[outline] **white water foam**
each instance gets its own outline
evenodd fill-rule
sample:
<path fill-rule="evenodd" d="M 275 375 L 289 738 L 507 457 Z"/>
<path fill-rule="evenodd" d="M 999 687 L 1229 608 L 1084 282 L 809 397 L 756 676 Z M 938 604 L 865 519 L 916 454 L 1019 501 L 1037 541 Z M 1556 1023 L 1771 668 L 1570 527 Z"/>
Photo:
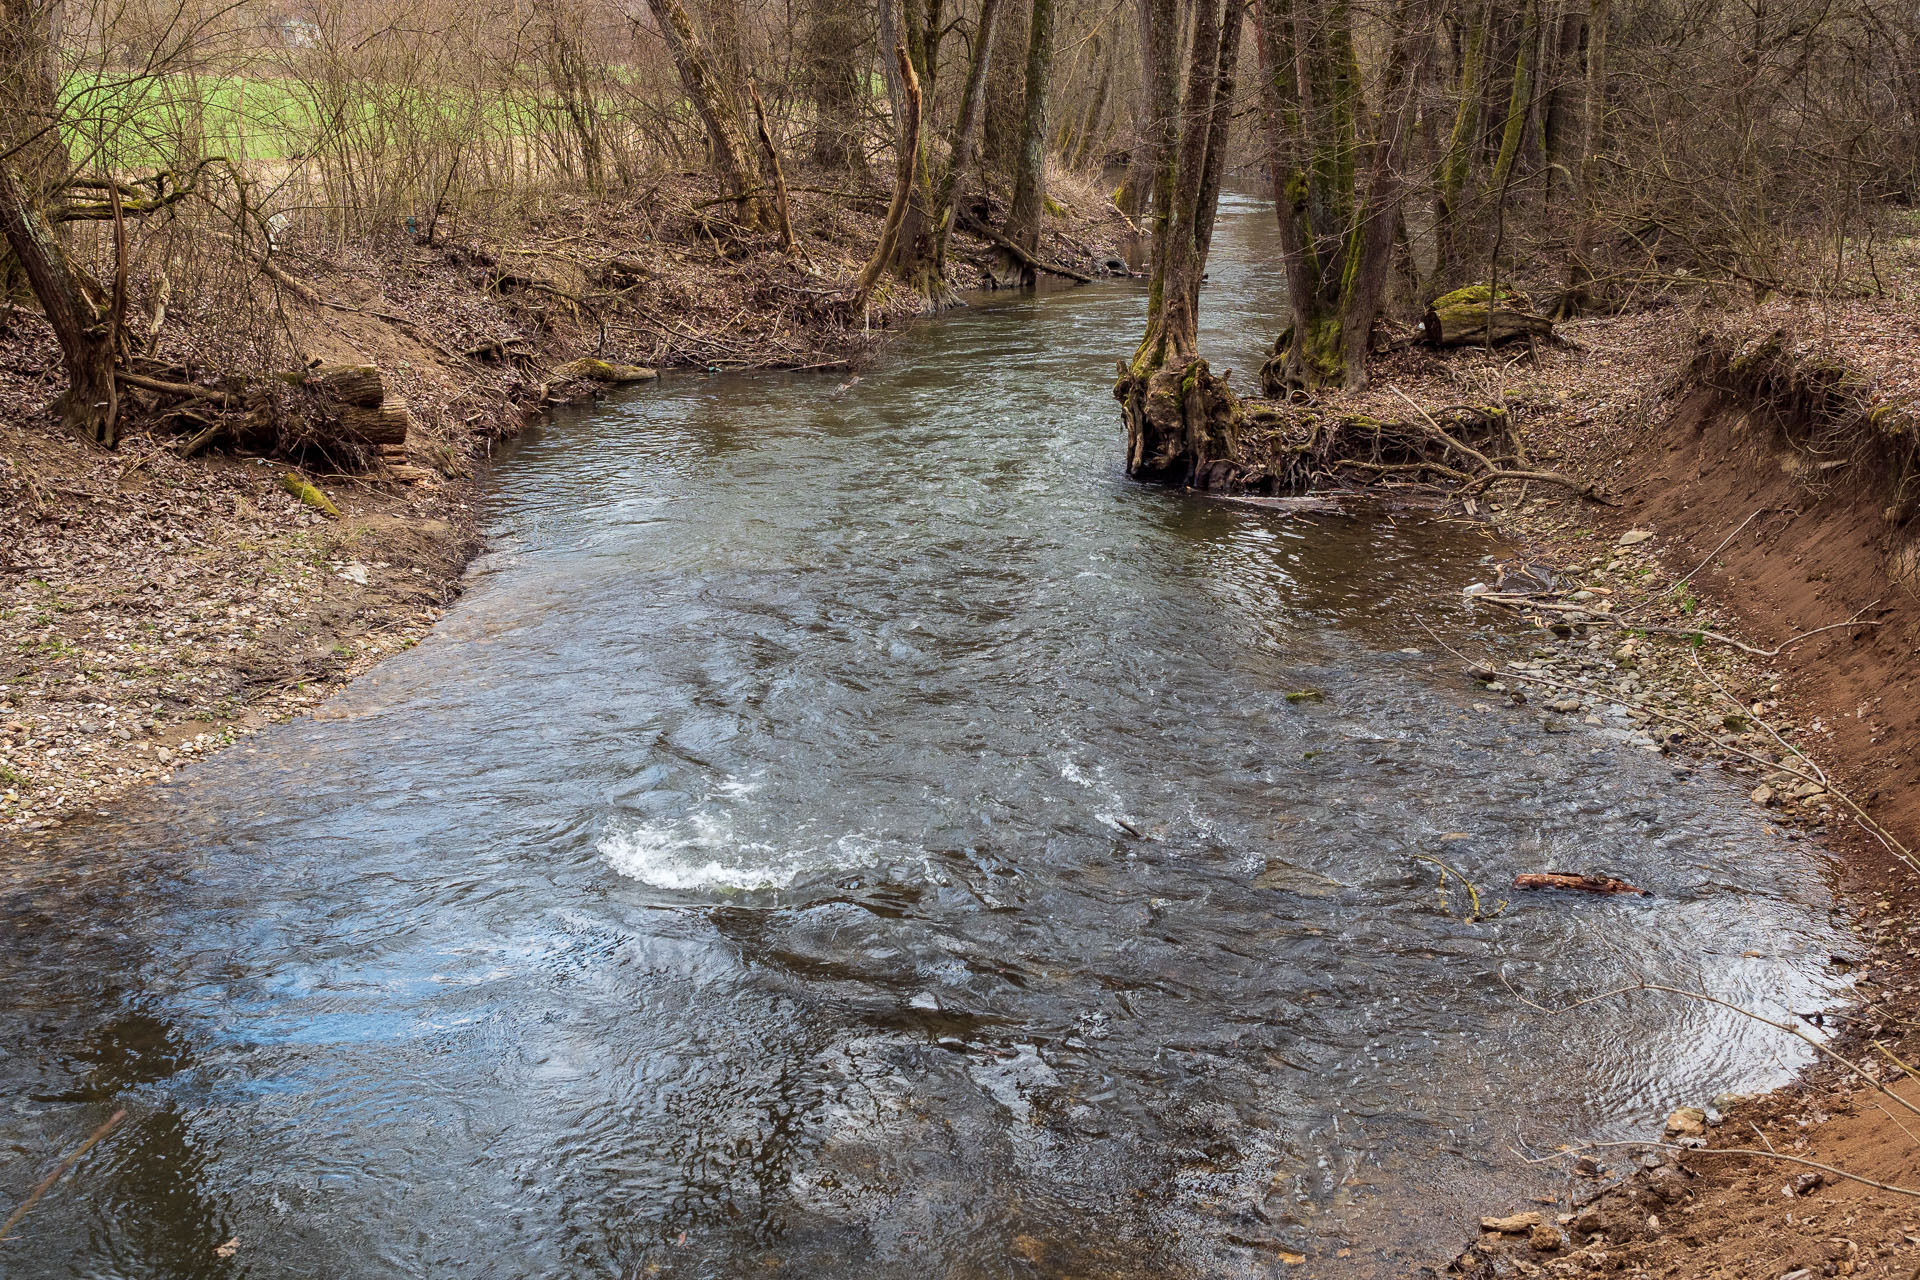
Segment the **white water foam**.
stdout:
<path fill-rule="evenodd" d="M 642 825 L 632 830 L 608 832 L 598 843 L 599 852 L 614 872 L 658 888 L 691 891 L 786 889 L 802 869 L 771 846 L 735 840 L 731 822 L 722 816 L 700 811 L 684 821 Z"/>
<path fill-rule="evenodd" d="M 786 889 L 803 873 L 821 873 L 875 865 L 888 847 L 886 842 L 858 833 L 845 833 L 824 846 L 787 848 L 740 839 L 726 810 L 701 809 L 684 818 L 644 824 L 630 830 L 610 830 L 597 842 L 597 851 L 614 872 L 657 888 L 698 892 L 742 892 Z M 717 790 L 720 797 L 737 798 L 758 789 L 757 784 L 735 785 L 732 779 Z"/>

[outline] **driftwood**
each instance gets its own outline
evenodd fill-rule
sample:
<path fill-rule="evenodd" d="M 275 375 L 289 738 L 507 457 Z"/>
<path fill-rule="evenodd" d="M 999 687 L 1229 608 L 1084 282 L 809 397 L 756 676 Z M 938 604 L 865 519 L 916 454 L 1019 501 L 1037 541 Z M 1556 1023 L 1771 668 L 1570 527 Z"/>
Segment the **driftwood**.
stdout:
<path fill-rule="evenodd" d="M 1511 341 L 1553 337 L 1553 321 L 1532 311 L 1526 297 L 1502 289 L 1496 299 L 1484 284 L 1452 291 L 1435 299 L 1427 309 L 1420 326 L 1421 341 L 1434 346 L 1496 345 Z"/>
<path fill-rule="evenodd" d="M 1652 896 L 1650 892 L 1610 876 L 1576 873 L 1544 872 L 1515 875 L 1513 888 L 1527 890 L 1571 890 L 1600 895 L 1623 895 Z"/>

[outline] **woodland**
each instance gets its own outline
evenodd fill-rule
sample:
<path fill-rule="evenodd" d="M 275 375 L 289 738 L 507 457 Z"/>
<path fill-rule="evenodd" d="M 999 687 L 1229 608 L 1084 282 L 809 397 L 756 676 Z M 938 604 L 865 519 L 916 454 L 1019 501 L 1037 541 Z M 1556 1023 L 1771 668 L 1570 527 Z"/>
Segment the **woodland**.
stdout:
<path fill-rule="evenodd" d="M 67 430 L 111 449 L 127 416 L 158 416 L 195 435 L 221 414 L 252 418 L 223 438 L 287 441 L 268 421 L 296 414 L 285 389 L 306 384 L 275 313 L 310 291 L 300 256 L 481 237 L 510 246 L 555 199 L 600 211 L 615 259 L 648 259 L 652 237 L 620 247 L 621 218 L 681 200 L 681 232 L 733 260 L 782 257 L 802 265 L 818 330 L 861 327 L 876 298 L 933 310 L 955 302 L 953 232 L 987 242 L 1022 274 L 1089 275 L 1044 258 L 1040 242 L 1062 182 L 1086 182 L 1141 249 L 1150 317 L 1116 389 L 1128 423 L 1131 472 L 1185 482 L 1231 451 L 1237 401 L 1201 363 L 1194 320 L 1222 181 L 1271 187 L 1290 298 L 1261 387 L 1275 397 L 1363 386 L 1382 323 L 1420 323 L 1454 343 L 1537 336 L 1558 319 L 1703 289 L 1804 297 L 1857 289 L 1920 189 L 1920 16 L 1887 0 L 893 0 L 859 8 L 813 0 L 520 0 L 454 5 L 373 0 L 7 0 L 0 32 L 0 213 L 8 306 L 38 312 L 57 345 L 56 416 Z M 795 237 L 791 205 L 805 191 L 873 210 L 852 272 L 818 268 Z M 192 366 L 156 355 L 170 313 L 223 318 Z M 347 437 L 385 442 L 366 414 Z"/>

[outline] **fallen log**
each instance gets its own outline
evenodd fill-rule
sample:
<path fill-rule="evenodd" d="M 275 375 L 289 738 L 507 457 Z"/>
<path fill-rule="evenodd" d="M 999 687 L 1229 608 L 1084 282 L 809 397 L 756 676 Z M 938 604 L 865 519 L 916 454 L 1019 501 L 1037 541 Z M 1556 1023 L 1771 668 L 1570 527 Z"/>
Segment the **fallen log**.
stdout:
<path fill-rule="evenodd" d="M 1544 872 L 1519 874 L 1514 878 L 1513 888 L 1527 890 L 1571 890 L 1601 895 L 1624 895 L 1652 896 L 1650 892 L 1610 876 L 1579 873 Z"/>
<path fill-rule="evenodd" d="M 380 405 L 385 397 L 384 380 L 378 368 L 372 365 L 320 365 L 284 377 L 289 381 L 313 391 L 322 397 L 346 406 L 373 408 Z"/>
<path fill-rule="evenodd" d="M 412 424 L 411 413 L 403 401 L 387 400 L 374 407 L 347 405 L 340 409 L 338 419 L 343 434 L 358 442 L 378 446 L 404 444 Z"/>
<path fill-rule="evenodd" d="M 1494 298 L 1487 285 L 1473 285 L 1442 295 L 1431 302 L 1420 325 L 1421 341 L 1433 346 L 1497 345 L 1512 341 L 1553 337 L 1553 321 L 1532 311 L 1528 300 L 1522 295 L 1503 290 Z"/>
<path fill-rule="evenodd" d="M 593 358 L 580 358 L 553 368 L 551 376 L 556 379 L 571 379 L 602 382 L 612 384 L 623 384 L 657 380 L 659 376 L 656 370 L 648 367 L 624 364 Z"/>

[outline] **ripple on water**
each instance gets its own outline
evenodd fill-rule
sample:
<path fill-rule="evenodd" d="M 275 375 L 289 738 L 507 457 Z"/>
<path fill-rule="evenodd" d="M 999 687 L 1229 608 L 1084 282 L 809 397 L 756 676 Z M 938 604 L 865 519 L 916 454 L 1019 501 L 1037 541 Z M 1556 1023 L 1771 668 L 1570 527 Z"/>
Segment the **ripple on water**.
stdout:
<path fill-rule="evenodd" d="M 1784 1013 L 1828 998 L 1819 961 L 1835 947 L 1819 870 L 1716 778 L 1691 781 L 1597 733 L 1546 734 L 1522 709 L 1487 710 L 1408 619 L 1479 575 L 1480 536 L 1393 513 L 1294 519 L 1132 487 L 1119 474 L 1111 363 L 1138 335 L 1140 293 L 1116 286 L 998 304 L 913 331 L 863 380 L 677 378 L 532 433 L 502 461 L 487 514 L 498 548 L 441 628 L 334 701 L 330 715 L 272 730 L 188 772 L 143 814 L 71 833 L 60 856 L 6 867 L 0 898 L 1 1203 L 11 1203 L 118 1105 L 126 1125 L 0 1248 L 10 1275 L 528 1276 L 1269 1276 L 1281 1254 L 1307 1254 L 1306 1273 L 1402 1275 L 1455 1243 L 1460 1219 L 1550 1184 L 1511 1151 L 1646 1131 L 1668 1105 L 1774 1081 L 1798 1059 L 1728 1010 L 1639 996 L 1547 1018 L 1529 1008 L 1650 976 Z M 1223 365 L 1257 368 L 1281 290 L 1267 215 L 1230 200 L 1210 266 L 1204 346 Z M 1465 921 L 1461 875 L 1495 901 L 1516 870 L 1606 868 L 1656 891 L 1650 902 L 1527 894 L 1491 920 Z"/>

